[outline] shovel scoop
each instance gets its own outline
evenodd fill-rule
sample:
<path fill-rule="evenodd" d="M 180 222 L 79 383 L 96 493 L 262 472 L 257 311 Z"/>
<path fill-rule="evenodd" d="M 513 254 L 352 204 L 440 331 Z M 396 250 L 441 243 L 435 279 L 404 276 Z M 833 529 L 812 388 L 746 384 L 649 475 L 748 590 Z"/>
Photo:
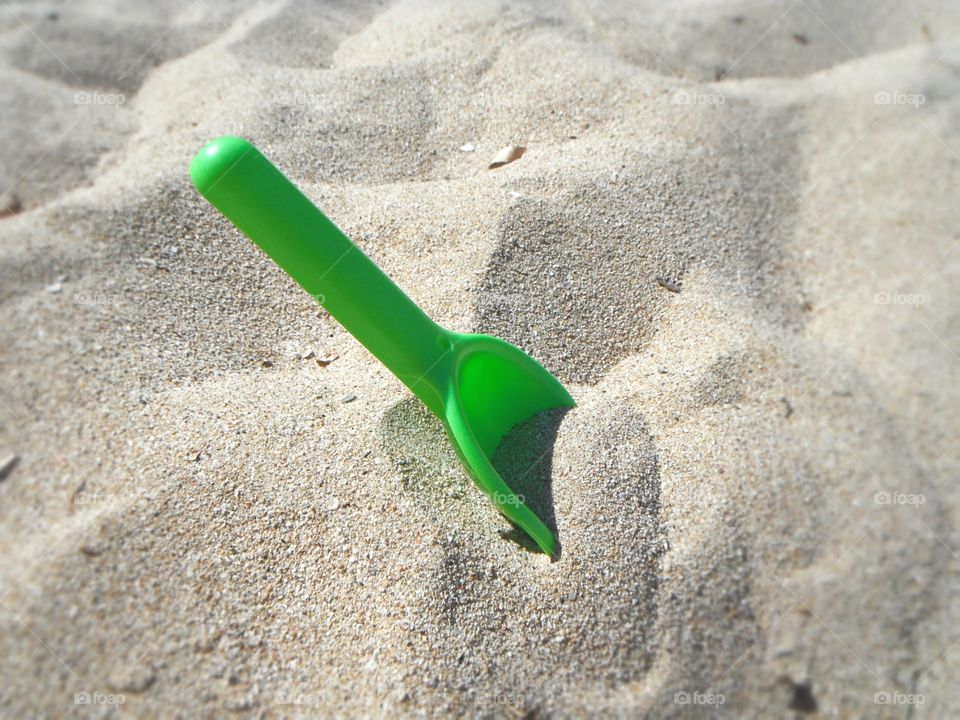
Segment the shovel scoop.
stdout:
<path fill-rule="evenodd" d="M 545 553 L 554 557 L 558 547 L 553 533 L 508 485 L 490 461 L 502 438 L 517 424 L 545 410 L 575 405 L 565 387 L 535 360 L 510 343 L 486 335 L 451 332 L 437 325 L 291 182 L 247 140 L 226 135 L 210 142 L 191 160 L 190 175 L 199 192 L 312 296 L 416 395 L 442 422 L 452 443 L 473 480 L 507 519 L 527 533 Z"/>

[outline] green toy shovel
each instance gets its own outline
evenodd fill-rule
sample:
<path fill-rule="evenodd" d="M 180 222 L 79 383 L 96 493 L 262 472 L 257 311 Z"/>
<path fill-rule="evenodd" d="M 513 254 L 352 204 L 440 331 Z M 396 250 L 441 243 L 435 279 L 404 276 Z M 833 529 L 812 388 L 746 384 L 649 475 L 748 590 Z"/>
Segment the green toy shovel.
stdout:
<path fill-rule="evenodd" d="M 537 362 L 513 345 L 490 336 L 450 332 L 434 323 L 375 264 L 247 140 L 226 135 L 207 144 L 190 163 L 190 175 L 199 192 L 313 296 L 322 297 L 322 305 L 421 400 L 442 421 L 459 456 L 477 484 L 508 519 L 526 532 L 546 554 L 554 556 L 557 548 L 554 534 L 506 484 L 490 462 L 501 439 L 514 425 L 544 410 L 575 405 L 567 390 Z"/>

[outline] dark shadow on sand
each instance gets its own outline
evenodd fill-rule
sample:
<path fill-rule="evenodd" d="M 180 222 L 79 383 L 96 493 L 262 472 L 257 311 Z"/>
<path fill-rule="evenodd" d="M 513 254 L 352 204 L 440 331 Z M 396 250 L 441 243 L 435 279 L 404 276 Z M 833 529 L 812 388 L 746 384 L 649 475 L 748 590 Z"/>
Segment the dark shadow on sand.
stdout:
<path fill-rule="evenodd" d="M 469 504 L 488 501 L 468 476 L 441 424 L 417 399 L 410 398 L 397 404 L 385 414 L 382 424 L 385 449 L 395 462 L 403 477 L 403 484 L 406 489 L 421 493 L 432 501 L 452 500 Z M 569 408 L 557 408 L 540 413 L 517 425 L 507 433 L 494 453 L 492 463 L 505 482 L 556 535 L 559 548 L 552 489 L 552 463 L 554 446 L 560 424 Z M 515 528 L 501 532 L 503 537 L 531 552 L 542 553 L 539 547 L 521 529 Z"/>
<path fill-rule="evenodd" d="M 561 540 L 558 534 L 553 497 L 552 476 L 554 447 L 559 429 L 564 417 L 571 408 L 555 408 L 538 414 L 517 425 L 506 434 L 494 454 L 492 463 L 505 482 L 551 530 L 557 539 L 556 560 L 561 556 Z M 542 552 L 527 534 L 518 528 L 501 533 L 504 537 L 533 552 Z"/>

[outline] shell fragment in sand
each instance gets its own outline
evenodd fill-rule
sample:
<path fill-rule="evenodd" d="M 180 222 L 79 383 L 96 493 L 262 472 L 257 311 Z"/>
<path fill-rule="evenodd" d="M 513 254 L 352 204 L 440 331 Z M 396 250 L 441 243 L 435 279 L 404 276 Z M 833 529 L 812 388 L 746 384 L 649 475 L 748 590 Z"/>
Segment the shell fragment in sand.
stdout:
<path fill-rule="evenodd" d="M 509 145 L 500 150 L 490 163 L 487 169 L 494 169 L 510 163 L 520 158 L 526 151 L 525 146 Z"/>

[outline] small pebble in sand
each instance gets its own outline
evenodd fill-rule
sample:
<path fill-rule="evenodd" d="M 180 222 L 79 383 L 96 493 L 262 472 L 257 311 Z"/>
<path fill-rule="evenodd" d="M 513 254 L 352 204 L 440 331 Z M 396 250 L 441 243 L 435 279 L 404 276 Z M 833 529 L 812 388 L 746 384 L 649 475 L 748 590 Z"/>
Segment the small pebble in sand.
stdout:
<path fill-rule="evenodd" d="M 792 405 L 789 400 L 785 397 L 781 397 L 780 400 L 784 406 L 784 417 L 789 418 L 793 414 L 794 410 Z"/>
<path fill-rule="evenodd" d="M 346 404 L 352 402 L 358 398 L 355 394 L 348 394 L 342 398 L 342 403 Z"/>
<path fill-rule="evenodd" d="M 0 465 L 0 481 L 5 480 L 12 472 L 18 464 L 20 459 L 18 455 L 14 454 L 5 458 Z"/>
<path fill-rule="evenodd" d="M 299 356 L 301 360 L 306 360 L 314 357 L 315 354 L 313 350 L 309 350 L 302 352 Z"/>
<path fill-rule="evenodd" d="M 667 279 L 662 277 L 657 277 L 657 283 L 662 287 L 673 293 L 679 293 L 681 289 L 679 285 Z"/>
<path fill-rule="evenodd" d="M 58 279 L 53 283 L 45 287 L 45 292 L 52 294 L 59 294 L 62 290 L 62 281 Z"/>
<path fill-rule="evenodd" d="M 268 359 L 265 359 L 261 361 L 261 366 L 265 368 L 268 368 L 273 367 L 273 361 Z"/>
<path fill-rule="evenodd" d="M 122 664 L 117 666 L 110 675 L 108 681 L 111 688 L 120 691 L 130 693 L 142 693 L 149 689 L 156 681 L 156 673 L 148 666 L 129 666 Z"/>
<path fill-rule="evenodd" d="M 16 194 L 10 193 L 0 198 L 0 217 L 4 217 L 17 214 L 22 211 L 23 207 L 20 199 Z"/>
<path fill-rule="evenodd" d="M 475 146 L 470 143 L 466 143 L 460 147 L 460 151 L 467 153 L 473 152 L 475 150 Z"/>
<path fill-rule="evenodd" d="M 339 356 L 336 354 L 328 354 L 323 356 L 316 359 L 316 363 L 321 367 L 325 367 L 329 365 L 336 360 Z"/>
<path fill-rule="evenodd" d="M 526 151 L 526 146 L 508 145 L 501 149 L 489 164 L 487 169 L 495 169 L 510 163 L 520 158 Z"/>

